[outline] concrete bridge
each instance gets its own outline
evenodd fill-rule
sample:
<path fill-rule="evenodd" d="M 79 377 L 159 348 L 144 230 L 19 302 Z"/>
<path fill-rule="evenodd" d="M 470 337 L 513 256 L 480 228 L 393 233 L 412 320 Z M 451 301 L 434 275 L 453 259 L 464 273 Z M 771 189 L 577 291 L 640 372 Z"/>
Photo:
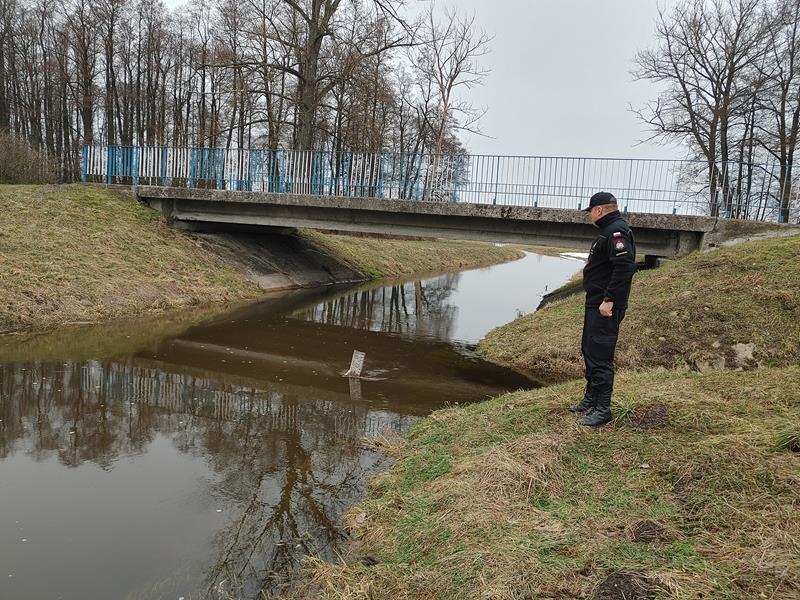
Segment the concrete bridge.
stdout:
<path fill-rule="evenodd" d="M 83 181 L 133 186 L 142 200 L 161 210 L 176 226 L 188 229 L 217 231 L 239 228 L 280 229 L 304 227 L 340 231 L 518 243 L 579 248 L 587 248 L 596 231 L 580 210 L 597 190 L 613 192 L 633 227 L 641 255 L 669 257 L 717 244 L 731 235 L 745 235 L 771 227 L 764 222 L 795 222 L 798 217 L 780 203 L 797 195 L 772 164 L 720 163 L 712 167 L 705 161 L 609 158 L 412 154 L 405 153 L 241 148 L 216 148 L 96 145 L 83 147 Z"/>
<path fill-rule="evenodd" d="M 566 248 L 587 248 L 598 232 L 585 213 L 575 209 L 440 202 L 418 202 L 371 197 L 356 197 L 268 192 L 256 192 L 153 186 L 137 186 L 134 191 L 139 200 L 162 212 L 174 227 L 194 231 L 222 231 L 258 229 L 276 232 L 299 228 L 309 228 L 335 231 L 528 244 Z M 752 234 L 778 227 L 767 223 L 688 215 L 628 212 L 626 217 L 633 227 L 640 255 L 659 257 L 670 257 L 717 245 L 729 238 Z"/>

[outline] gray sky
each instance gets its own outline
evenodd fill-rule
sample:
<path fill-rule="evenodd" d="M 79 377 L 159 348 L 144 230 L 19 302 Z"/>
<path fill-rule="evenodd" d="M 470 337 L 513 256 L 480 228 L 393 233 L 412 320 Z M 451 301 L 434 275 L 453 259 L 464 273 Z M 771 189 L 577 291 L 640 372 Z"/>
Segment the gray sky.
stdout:
<path fill-rule="evenodd" d="M 650 142 L 639 145 L 648 135 L 644 127 L 630 111 L 629 106 L 639 107 L 657 96 L 657 88 L 649 83 L 631 81 L 632 58 L 636 51 L 653 45 L 658 6 L 672 7 L 677 0 L 436 0 L 439 7 L 449 5 L 476 16 L 476 22 L 493 38 L 490 54 L 483 59 L 483 64 L 492 70 L 485 84 L 468 92 L 471 103 L 489 109 L 480 126 L 486 137 L 462 134 L 471 153 L 517 155 L 606 157 L 683 158 L 682 150 Z M 408 3 L 414 13 L 426 5 L 420 0 L 418 4 Z M 182 5 L 181 0 L 164 0 L 169 7 Z"/>
<path fill-rule="evenodd" d="M 657 96 L 657 88 L 646 82 L 633 82 L 630 74 L 635 51 L 654 45 L 654 30 L 658 6 L 672 6 L 673 0 L 490 0 L 458 0 L 454 5 L 471 14 L 474 10 L 478 22 L 490 34 L 494 34 L 491 52 L 483 61 L 492 71 L 483 87 L 469 91 L 472 103 L 489 108 L 482 122 L 482 131 L 494 139 L 467 136 L 468 147 L 474 153 L 503 154 L 673 158 L 682 156 L 680 151 L 653 143 L 637 144 L 648 137 L 644 127 L 628 109 L 631 104 L 638 107 Z"/>

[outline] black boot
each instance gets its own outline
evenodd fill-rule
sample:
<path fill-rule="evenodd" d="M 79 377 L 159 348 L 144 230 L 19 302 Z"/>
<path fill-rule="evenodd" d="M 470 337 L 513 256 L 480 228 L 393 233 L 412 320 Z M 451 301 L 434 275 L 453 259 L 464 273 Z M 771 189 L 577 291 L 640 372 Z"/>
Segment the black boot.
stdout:
<path fill-rule="evenodd" d="M 598 396 L 596 399 L 596 405 L 592 411 L 577 422 L 581 425 L 595 427 L 603 425 L 610 422 L 613 418 L 610 410 L 611 399 L 610 395 L 606 396 Z"/>
<path fill-rule="evenodd" d="M 569 407 L 569 411 L 576 413 L 582 413 L 593 410 L 595 406 L 595 401 L 593 397 L 587 392 L 582 400 L 577 404 L 573 405 Z"/>

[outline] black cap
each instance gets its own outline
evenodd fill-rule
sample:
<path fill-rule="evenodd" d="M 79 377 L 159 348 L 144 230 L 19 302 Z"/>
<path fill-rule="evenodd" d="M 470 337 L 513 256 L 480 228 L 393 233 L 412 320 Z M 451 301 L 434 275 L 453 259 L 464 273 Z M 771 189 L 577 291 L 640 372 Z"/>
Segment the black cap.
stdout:
<path fill-rule="evenodd" d="M 593 207 L 598 206 L 616 203 L 617 201 L 616 197 L 612 194 L 608 192 L 598 192 L 593 195 L 590 200 L 588 207 L 586 209 L 582 209 L 586 212 L 590 211 Z"/>

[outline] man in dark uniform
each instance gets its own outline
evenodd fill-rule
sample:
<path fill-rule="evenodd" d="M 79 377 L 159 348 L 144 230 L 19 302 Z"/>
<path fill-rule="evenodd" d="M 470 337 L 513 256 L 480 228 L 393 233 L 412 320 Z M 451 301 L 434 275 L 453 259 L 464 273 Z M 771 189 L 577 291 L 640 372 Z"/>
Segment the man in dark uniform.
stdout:
<path fill-rule="evenodd" d="M 600 192 L 591 197 L 587 210 L 590 214 L 592 221 L 600 230 L 600 234 L 592 244 L 588 260 L 583 272 L 583 285 L 586 295 L 584 322 L 581 348 L 585 364 L 586 389 L 583 401 L 569 408 L 573 413 L 588 413 L 577 422 L 587 426 L 600 426 L 613 420 L 610 407 L 614 376 L 614 357 L 620 324 L 625 316 L 632 278 L 636 270 L 636 249 L 631 229 L 618 210 L 616 197 L 607 192 Z"/>

